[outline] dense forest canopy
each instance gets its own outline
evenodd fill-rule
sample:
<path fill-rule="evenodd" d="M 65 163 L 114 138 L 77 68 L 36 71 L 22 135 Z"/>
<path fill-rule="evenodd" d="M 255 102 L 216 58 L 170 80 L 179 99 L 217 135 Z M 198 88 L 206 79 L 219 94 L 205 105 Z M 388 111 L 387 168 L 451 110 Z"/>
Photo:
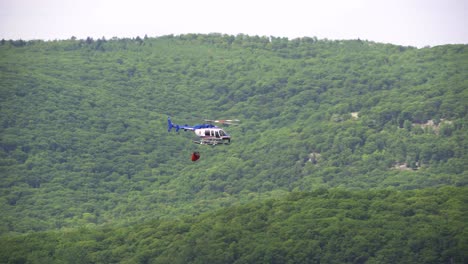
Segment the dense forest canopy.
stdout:
<path fill-rule="evenodd" d="M 468 219 L 466 213 L 462 213 L 467 202 L 466 188 L 454 187 L 444 187 L 439 189 L 429 189 L 403 192 L 385 190 L 367 191 L 347 191 L 339 189 L 328 190 L 322 189 L 308 193 L 293 192 L 279 200 L 273 199 L 236 206 L 193 217 L 184 217 L 175 221 L 155 220 L 120 228 L 82 228 L 57 232 L 42 232 L 25 235 L 8 237 L 0 241 L 0 257 L 7 263 L 19 262 L 60 263 L 465 263 L 468 256 L 467 230 L 463 227 Z"/>
<path fill-rule="evenodd" d="M 251 217 L 269 201 L 279 206 L 293 206 L 289 200 L 295 192 L 308 197 L 302 206 L 317 211 L 316 203 L 335 203 L 332 196 L 317 197 L 318 190 L 332 193 L 346 189 L 351 200 L 369 196 L 369 204 L 376 203 L 376 193 L 389 194 L 421 204 L 411 214 L 414 224 L 407 227 L 411 238 L 422 241 L 424 229 L 418 228 L 432 218 L 445 227 L 430 234 L 437 237 L 443 231 L 446 239 L 422 262 L 434 262 L 467 259 L 460 251 L 467 243 L 465 226 L 467 197 L 467 144 L 468 60 L 467 45 L 447 45 L 421 49 L 357 40 L 332 41 L 313 38 L 288 38 L 214 34 L 188 34 L 155 38 L 103 39 L 44 41 L 1 40 L 0 45 L 0 231 L 4 241 L 23 241 L 24 236 L 33 240 L 45 235 L 51 244 L 61 232 L 76 237 L 65 242 L 86 251 L 88 262 L 99 261 L 94 247 L 79 247 L 88 234 L 116 239 L 108 229 L 126 233 L 132 228 L 146 228 L 150 232 L 162 232 L 160 226 L 177 221 L 161 243 L 172 243 L 173 236 L 189 232 L 174 249 L 198 241 L 192 223 L 210 221 L 204 214 L 212 214 L 214 221 L 223 221 L 223 215 L 233 211 L 240 217 Z M 232 137 L 232 145 L 217 147 L 194 145 L 191 132 L 168 133 L 166 123 L 169 115 L 175 123 L 196 124 L 206 119 L 235 118 L 242 120 L 240 125 L 226 128 Z M 342 254 L 344 262 L 361 262 L 355 259 L 379 261 L 376 252 L 386 249 L 385 254 L 418 262 L 412 254 L 424 246 L 408 244 L 412 248 L 400 257 L 390 252 L 391 245 L 380 238 L 378 246 L 361 256 Z M 314 230 L 301 220 L 301 216 L 308 213 L 298 206 L 285 224 L 280 213 L 267 216 L 272 225 L 284 224 Z M 239 254 L 249 249 L 244 245 L 224 262 L 259 261 L 259 252 L 278 254 L 265 247 L 243 259 Z M 367 215 L 363 220 L 374 221 L 382 211 L 350 206 L 350 214 Z M 179 262 L 206 262 L 205 256 L 179 249 L 187 254 Z M 428 190 L 444 193 L 444 197 L 432 212 L 434 198 Z M 336 228 L 338 210 L 321 220 Z M 162 251 L 146 257 L 163 262 L 169 251 Z M 319 229 L 316 234 L 318 242 L 334 235 Z M 260 229 L 251 236 L 255 241 L 267 241 Z M 309 242 L 303 237 L 288 243 L 297 247 Z M 201 152 L 201 159 L 194 163 L 189 160 L 193 151 Z M 283 243 L 277 257 L 292 254 Z M 363 230 L 359 235 L 368 241 L 376 237 Z M 59 251 L 50 249 L 56 253 L 54 261 L 66 261 Z M 393 201 L 379 196 L 383 209 Z M 452 204 L 450 213 L 442 213 L 444 203 Z M 405 225 L 406 218 L 397 218 L 394 225 Z M 332 249 L 317 244 L 324 253 L 332 254 Z M 244 232 L 239 225 L 228 224 L 237 232 Z M 385 215 L 379 221 L 385 223 L 394 221 Z M 392 208 L 405 216 L 405 207 Z M 321 254 L 302 258 L 320 257 L 327 262 L 327 256 Z M 385 241 L 395 243 L 401 238 L 397 236 Z M 287 241 L 289 230 L 284 230 L 283 238 Z M 417 190 L 427 195 L 423 199 Z M 300 263 L 304 258 L 290 261 Z M 456 194 L 452 201 L 449 192 Z"/>

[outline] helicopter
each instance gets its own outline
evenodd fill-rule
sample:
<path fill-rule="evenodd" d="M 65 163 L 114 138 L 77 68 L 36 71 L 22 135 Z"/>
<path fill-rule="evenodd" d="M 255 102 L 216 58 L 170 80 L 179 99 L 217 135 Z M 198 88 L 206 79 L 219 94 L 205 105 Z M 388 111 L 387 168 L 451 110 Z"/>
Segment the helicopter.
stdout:
<path fill-rule="evenodd" d="M 173 124 L 169 116 L 168 119 L 168 133 L 174 128 L 177 133 L 180 130 L 189 131 L 193 131 L 198 138 L 192 142 L 202 145 L 226 145 L 230 144 L 231 140 L 231 136 L 221 128 L 211 123 L 218 123 L 229 126 L 235 124 L 240 120 L 213 120 L 205 119 L 206 124 L 198 124 L 193 126 L 185 125 L 181 125 Z"/>

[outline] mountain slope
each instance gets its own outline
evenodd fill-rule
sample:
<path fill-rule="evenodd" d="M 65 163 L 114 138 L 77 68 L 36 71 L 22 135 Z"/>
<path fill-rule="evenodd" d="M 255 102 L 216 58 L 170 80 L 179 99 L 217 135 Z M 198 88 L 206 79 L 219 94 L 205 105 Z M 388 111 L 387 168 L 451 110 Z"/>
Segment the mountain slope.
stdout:
<path fill-rule="evenodd" d="M 312 38 L 294 39 L 217 35 L 189 35 L 136 39 L 41 41 L 2 41 L 0 48 L 1 139 L 0 146 L 1 178 L 1 233 L 34 231 L 91 225 L 136 223 L 149 219 L 170 219 L 264 198 L 281 196 L 292 190 L 311 191 L 320 188 L 344 187 L 350 189 L 396 188 L 400 190 L 442 186 L 466 186 L 466 117 L 468 57 L 466 45 L 451 45 L 422 49 L 359 41 L 329 41 Z M 241 126 L 226 128 L 234 138 L 231 146 L 216 148 L 192 145 L 190 133 L 167 133 L 166 117 L 171 115 L 175 123 L 201 123 L 203 118 L 240 118 Z M 190 161 L 191 151 L 200 151 L 203 157 L 196 164 Z"/>
<path fill-rule="evenodd" d="M 280 199 L 269 199 L 223 209 L 201 215 L 174 220 L 154 220 L 128 227 L 82 228 L 71 230 L 40 232 L 24 235 L 7 237 L 0 240 L 0 259 L 7 263 L 164 263 L 383 263 L 465 263 L 468 257 L 466 222 L 468 216 L 465 209 L 467 187 L 443 187 L 409 191 L 372 190 L 350 191 L 339 189 L 327 190 L 323 189 L 307 193 L 293 192 Z"/>

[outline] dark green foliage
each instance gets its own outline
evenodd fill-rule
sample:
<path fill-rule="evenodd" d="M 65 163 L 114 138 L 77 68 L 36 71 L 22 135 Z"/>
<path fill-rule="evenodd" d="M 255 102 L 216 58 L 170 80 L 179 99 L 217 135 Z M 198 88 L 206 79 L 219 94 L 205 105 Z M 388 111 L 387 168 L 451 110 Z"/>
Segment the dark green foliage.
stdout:
<path fill-rule="evenodd" d="M 78 258 L 84 262 L 119 262 L 122 258 L 131 262 L 166 261 L 171 241 L 182 235 L 180 244 L 172 245 L 180 254 L 180 261 L 207 262 L 335 262 L 331 258 L 338 252 L 346 257 L 336 262 L 380 262 L 394 258 L 394 262 L 421 262 L 412 252 L 424 254 L 424 263 L 450 262 L 450 256 L 460 261 L 460 256 L 442 246 L 450 242 L 440 241 L 436 250 L 423 253 L 422 237 L 431 242 L 444 234 L 453 236 L 453 229 L 441 229 L 428 238 L 423 227 L 432 216 L 423 205 L 421 213 L 400 207 L 405 217 L 412 217 L 413 224 L 404 227 L 413 234 L 411 239 L 399 233 L 392 238 L 377 237 L 379 225 L 372 234 L 360 229 L 357 223 L 379 219 L 365 208 L 342 215 L 324 210 L 324 222 L 337 227 L 330 229 L 322 226 L 313 240 L 298 239 L 308 231 L 291 235 L 299 238 L 288 243 L 274 236 L 270 245 L 261 246 L 271 233 L 267 219 L 272 217 L 262 201 L 271 197 L 287 203 L 296 195 L 316 195 L 322 190 L 339 195 L 354 195 L 335 189 L 360 190 L 373 203 L 373 193 L 385 189 L 401 191 L 452 186 L 454 192 L 461 192 L 467 184 L 466 139 L 468 89 L 468 59 L 465 45 L 450 45 L 420 49 L 362 41 L 332 41 L 307 38 L 291 40 L 273 37 L 188 34 L 155 38 L 79 40 L 49 41 L 2 41 L 0 47 L 0 234 L 17 246 L 43 235 L 54 245 L 32 255 L 19 254 L 8 256 L 19 263 L 36 258 L 43 263 L 49 260 L 66 263 Z M 176 123 L 196 124 L 207 118 L 239 118 L 242 125 L 226 128 L 234 138 L 230 147 L 209 147 L 192 144 L 190 132 L 168 133 L 165 122 L 169 114 Z M 194 231 L 192 221 L 209 221 L 204 218 L 185 219 L 171 224 L 172 219 L 208 212 L 227 214 L 229 210 L 246 210 L 235 213 L 252 219 L 251 226 L 231 222 L 214 233 L 213 247 L 194 250 L 192 246 L 210 242 L 212 238 L 200 236 L 204 227 Z M 137 243 L 143 238 L 131 238 L 130 232 L 140 233 L 141 224 L 149 221 L 165 224 L 168 234 L 156 239 L 150 235 L 145 245 Z M 362 249 L 348 249 L 337 242 L 329 247 L 322 240 L 357 228 L 357 234 L 339 239 Z M 292 226 L 301 224 L 299 217 L 286 221 L 273 217 L 277 223 Z M 408 246 L 407 251 L 397 255 L 395 249 L 401 238 Z M 466 231 L 461 230 L 453 243 L 466 244 Z M 192 151 L 201 151 L 202 158 L 195 164 L 189 160 Z M 393 223 L 390 217 L 383 213 L 381 223 Z M 55 241 L 58 235 L 70 235 L 70 240 Z M 40 235 L 19 235 L 26 232 L 49 231 Z M 250 239 L 242 245 L 237 242 L 242 239 Z M 150 234 L 156 228 L 149 223 Z M 113 251 L 103 250 L 110 244 Z M 82 231 L 84 238 L 76 238 Z M 126 229 L 136 224 L 135 230 Z M 253 243 L 259 247 L 244 246 Z M 238 205 L 249 203 L 245 208 Z"/>
<path fill-rule="evenodd" d="M 5 263 L 35 262 L 65 263 L 275 263 L 466 263 L 468 256 L 468 244 L 465 226 L 468 216 L 466 212 L 467 188 L 443 187 L 445 188 L 401 192 L 397 191 L 346 191 L 341 189 L 321 190 L 307 193 L 293 192 L 283 198 L 251 203 L 193 217 L 186 217 L 176 221 L 158 220 L 128 227 L 112 228 L 86 228 L 57 232 L 52 231 L 12 237 L 6 237 L 0 240 L 0 246 L 3 250 L 0 256 Z"/>

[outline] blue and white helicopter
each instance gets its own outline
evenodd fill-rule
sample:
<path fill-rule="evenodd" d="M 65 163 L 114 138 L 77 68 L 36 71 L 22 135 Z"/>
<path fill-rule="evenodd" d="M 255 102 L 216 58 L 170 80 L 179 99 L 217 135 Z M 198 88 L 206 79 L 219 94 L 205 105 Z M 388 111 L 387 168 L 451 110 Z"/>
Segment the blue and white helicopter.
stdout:
<path fill-rule="evenodd" d="M 193 131 L 198 138 L 192 142 L 203 145 L 215 145 L 222 144 L 226 145 L 231 143 L 231 136 L 221 128 L 211 123 L 219 123 L 225 125 L 232 125 L 237 124 L 238 120 L 204 120 L 209 123 L 205 124 L 198 124 L 193 126 L 185 125 L 181 125 L 173 124 L 169 116 L 168 119 L 168 133 L 174 128 L 177 133 L 180 130 L 189 131 Z"/>

